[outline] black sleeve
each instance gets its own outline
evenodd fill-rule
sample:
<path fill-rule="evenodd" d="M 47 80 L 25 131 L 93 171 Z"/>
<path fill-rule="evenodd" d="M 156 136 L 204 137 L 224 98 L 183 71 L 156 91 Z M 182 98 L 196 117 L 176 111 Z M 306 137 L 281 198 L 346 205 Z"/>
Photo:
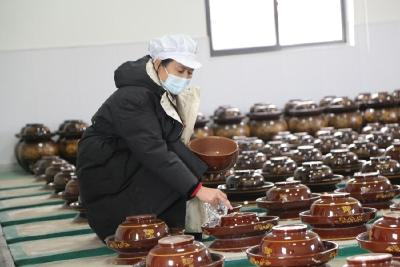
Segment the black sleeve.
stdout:
<path fill-rule="evenodd" d="M 113 119 L 114 124 L 119 135 L 124 139 L 132 153 L 132 157 L 140 163 L 157 177 L 168 184 L 185 198 L 198 183 L 198 179 L 191 171 L 173 151 L 169 151 L 165 140 L 163 139 L 161 126 L 155 113 L 155 107 L 151 100 L 150 92 L 145 89 L 137 88 L 133 97 L 132 93 L 119 95 L 115 100 L 115 103 L 111 106 Z"/>

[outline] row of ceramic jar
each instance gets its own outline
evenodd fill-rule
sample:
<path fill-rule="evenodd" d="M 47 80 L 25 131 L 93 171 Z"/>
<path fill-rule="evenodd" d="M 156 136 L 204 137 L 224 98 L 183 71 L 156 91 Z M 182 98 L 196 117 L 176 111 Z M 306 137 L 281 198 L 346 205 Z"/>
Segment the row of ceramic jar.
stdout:
<path fill-rule="evenodd" d="M 221 217 L 219 223 L 211 226 L 207 223 L 202 226 L 203 232 L 216 238 L 210 246 L 216 252 L 239 252 L 246 251 L 249 261 L 257 266 L 310 266 L 316 263 L 325 264 L 334 258 L 338 252 L 338 245 L 331 241 L 323 241 L 319 234 L 308 229 L 305 224 L 276 225 L 278 219 L 270 216 L 262 216 L 249 212 L 234 212 Z M 158 267 L 165 266 L 193 266 L 200 267 L 211 266 L 223 266 L 224 256 L 212 252 L 202 243 L 194 240 L 192 236 L 175 233 L 161 220 L 152 215 L 139 215 L 127 217 L 116 230 L 115 234 L 106 238 L 106 245 L 118 253 L 116 264 L 128 264 L 138 266 Z M 353 210 L 347 208 L 349 204 L 345 195 L 332 196 L 328 195 L 311 207 L 313 218 L 341 218 L 364 215 L 369 212 L 355 205 Z M 366 255 L 347 258 L 347 267 L 354 266 L 400 266 L 397 262 L 393 261 L 391 254 L 380 254 L 378 255 Z M 372 229 L 372 237 L 380 239 L 391 238 L 397 238 L 397 230 L 390 225 L 399 215 L 391 214 L 376 222 Z M 375 217 L 375 211 L 371 209 L 372 214 L 363 217 L 367 219 Z M 387 226 L 385 230 L 380 229 L 380 225 Z M 336 233 L 342 227 L 335 228 Z M 334 215 L 326 216 L 327 212 Z M 357 204 L 353 201 L 349 205 Z M 335 205 L 324 205 L 328 203 Z"/>
<path fill-rule="evenodd" d="M 400 112 L 399 101 L 392 96 L 384 92 L 380 92 L 371 96 L 372 102 L 360 105 L 359 102 L 354 101 L 346 97 L 327 97 L 323 99 L 319 105 L 314 101 L 291 100 L 286 105 L 284 111 L 279 109 L 274 105 L 263 103 L 256 103 L 251 107 L 247 117 L 243 115 L 239 109 L 228 105 L 218 107 L 211 118 L 213 122 L 211 126 L 207 124 L 210 122 L 204 115 L 199 114 L 196 122 L 194 137 L 199 137 L 213 135 L 228 137 L 230 138 L 236 135 L 256 136 L 264 140 L 271 140 L 274 135 L 281 131 L 289 130 L 293 132 L 307 132 L 314 135 L 321 128 L 330 126 L 338 129 L 343 128 L 350 128 L 358 132 L 368 123 L 379 123 L 388 124 L 400 122 Z"/>
<path fill-rule="evenodd" d="M 58 155 L 67 160 L 71 163 L 75 163 L 77 154 L 77 149 L 79 140 L 86 129 L 87 124 L 80 120 L 65 120 L 59 127 L 58 132 L 52 133 L 49 128 L 42 124 L 26 124 L 16 136 L 19 140 L 15 147 L 15 154 L 17 161 L 22 168 L 28 172 L 32 172 L 31 168 L 33 164 L 43 156 L 51 156 Z M 56 134 L 60 137 L 55 142 L 53 138 Z"/>

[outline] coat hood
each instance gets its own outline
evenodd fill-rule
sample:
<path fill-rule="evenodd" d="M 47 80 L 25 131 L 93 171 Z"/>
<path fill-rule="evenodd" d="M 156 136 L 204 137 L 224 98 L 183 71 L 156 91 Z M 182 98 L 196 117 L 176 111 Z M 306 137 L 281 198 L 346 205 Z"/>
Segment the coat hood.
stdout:
<path fill-rule="evenodd" d="M 151 58 L 150 56 L 146 56 L 134 61 L 128 61 L 124 63 L 117 68 L 114 73 L 114 79 L 116 87 L 119 88 L 127 86 L 136 86 L 150 88 L 155 88 L 159 89 L 159 87 L 149 76 L 146 71 L 146 64 Z"/>

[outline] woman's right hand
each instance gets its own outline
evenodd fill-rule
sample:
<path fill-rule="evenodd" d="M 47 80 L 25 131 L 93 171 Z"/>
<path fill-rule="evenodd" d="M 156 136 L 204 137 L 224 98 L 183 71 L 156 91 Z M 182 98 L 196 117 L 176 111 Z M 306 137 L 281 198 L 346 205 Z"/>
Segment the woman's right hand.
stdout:
<path fill-rule="evenodd" d="M 197 193 L 196 196 L 198 198 L 202 201 L 210 204 L 214 206 L 216 206 L 220 203 L 224 204 L 228 209 L 232 209 L 232 206 L 225 193 L 218 189 L 210 188 L 202 186 Z"/>

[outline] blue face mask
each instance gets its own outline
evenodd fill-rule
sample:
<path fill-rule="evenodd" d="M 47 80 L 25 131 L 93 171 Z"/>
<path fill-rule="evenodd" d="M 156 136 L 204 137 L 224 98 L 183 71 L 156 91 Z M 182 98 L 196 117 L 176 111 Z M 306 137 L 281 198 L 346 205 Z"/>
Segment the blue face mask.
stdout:
<path fill-rule="evenodd" d="M 178 95 L 179 94 L 188 87 L 189 83 L 190 83 L 190 79 L 181 78 L 181 77 L 171 74 L 170 75 L 166 69 L 167 68 L 164 68 L 168 75 L 167 79 L 165 81 L 161 81 L 163 87 L 172 94 L 174 95 Z"/>

